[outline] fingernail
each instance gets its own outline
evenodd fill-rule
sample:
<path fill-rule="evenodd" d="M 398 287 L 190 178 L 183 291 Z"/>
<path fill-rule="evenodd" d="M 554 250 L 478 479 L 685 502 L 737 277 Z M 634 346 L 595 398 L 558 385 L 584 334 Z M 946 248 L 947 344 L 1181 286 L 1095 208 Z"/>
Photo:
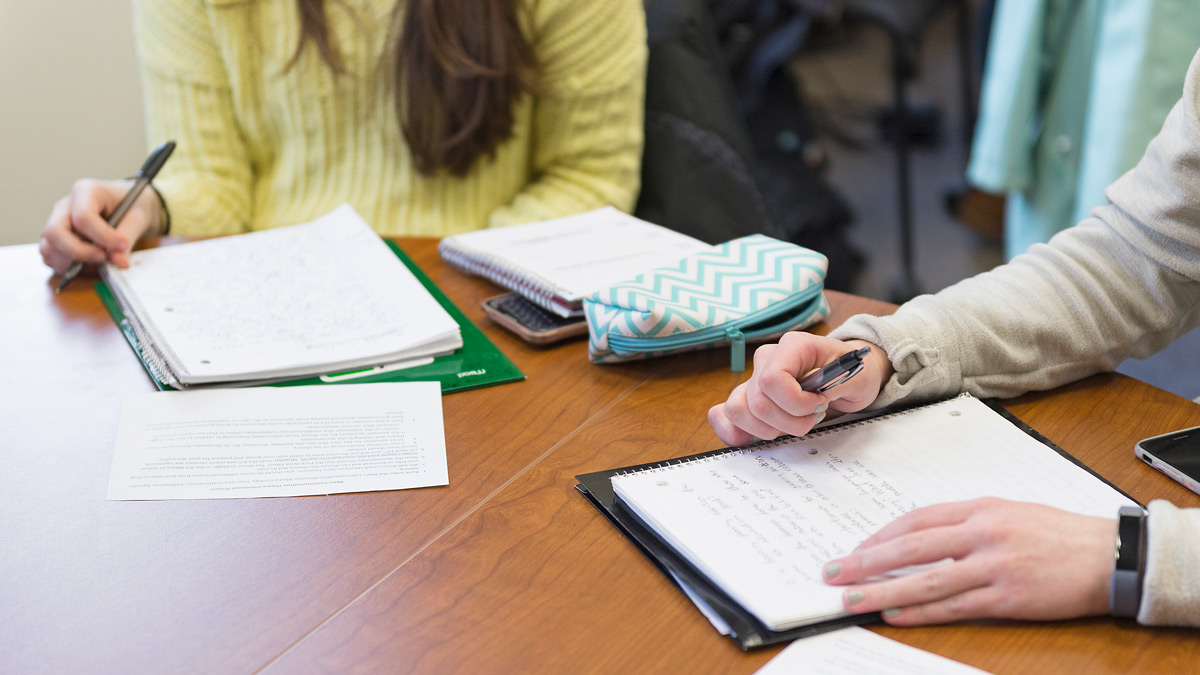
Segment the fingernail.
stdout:
<path fill-rule="evenodd" d="M 813 410 L 813 413 L 822 413 L 826 411 L 827 407 L 825 404 L 821 404 Z"/>
<path fill-rule="evenodd" d="M 882 616 L 887 619 L 893 619 L 901 616 L 902 610 L 898 608 L 891 608 L 883 611 Z"/>
<path fill-rule="evenodd" d="M 831 562 L 826 565 L 823 571 L 826 578 L 831 579 L 837 576 L 842 571 L 842 564 L 838 562 Z"/>
<path fill-rule="evenodd" d="M 826 416 L 824 412 L 818 414 L 816 419 L 814 423 L 814 426 L 821 423 Z"/>
<path fill-rule="evenodd" d="M 862 591 L 854 590 L 850 590 L 845 593 L 845 600 L 846 604 L 851 605 L 859 603 L 865 599 L 865 595 Z"/>

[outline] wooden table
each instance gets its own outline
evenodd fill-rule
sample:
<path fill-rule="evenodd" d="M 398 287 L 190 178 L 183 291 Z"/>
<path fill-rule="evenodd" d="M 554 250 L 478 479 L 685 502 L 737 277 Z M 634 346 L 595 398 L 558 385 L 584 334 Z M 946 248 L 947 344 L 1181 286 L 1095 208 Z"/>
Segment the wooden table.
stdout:
<path fill-rule="evenodd" d="M 87 279 L 57 296 L 34 246 L 0 247 L 0 360 L 0 441 L 4 470 L 0 482 L 0 672 L 441 672 L 556 673 L 754 672 L 780 648 L 745 653 L 716 633 L 701 615 L 573 489 L 575 474 L 718 448 L 704 413 L 743 378 L 728 370 L 728 353 L 718 350 L 617 366 L 591 366 L 581 340 L 550 348 L 530 348 L 487 320 L 478 306 L 496 287 L 445 268 L 431 239 L 406 239 L 401 246 L 528 376 L 528 380 L 444 397 L 449 487 L 304 498 L 195 501 L 109 502 L 105 497 L 119 408 L 124 396 L 153 390 L 150 381 L 103 308 Z M 875 627 L 889 637 L 998 673 L 1186 672 L 1200 662 L 1200 635 L 1188 630 L 1143 628 L 1130 621 L 1101 618 L 1050 624 L 985 623 L 906 630 Z M 1163 496 L 1182 506 L 1200 506 L 1199 498 L 1133 459 L 1136 439 L 1200 423 L 1200 406 L 1120 375 L 1103 375 L 1055 391 L 1007 401 L 1006 407 L 1142 502 Z M 831 291 L 832 325 L 857 312 L 887 313 L 892 306 Z"/>

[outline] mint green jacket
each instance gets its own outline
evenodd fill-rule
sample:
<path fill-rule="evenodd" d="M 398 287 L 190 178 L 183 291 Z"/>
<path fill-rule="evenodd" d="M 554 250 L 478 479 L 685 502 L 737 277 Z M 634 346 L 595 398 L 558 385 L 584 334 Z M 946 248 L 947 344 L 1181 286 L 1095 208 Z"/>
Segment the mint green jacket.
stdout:
<path fill-rule="evenodd" d="M 1180 96 L 1189 61 L 1200 45 L 1200 9 L 1193 0 L 997 0 L 968 175 L 968 182 L 985 191 L 1008 194 L 1004 245 L 1009 259 L 1082 219 L 1094 208 L 1105 203 L 1104 188 L 1135 164 Z"/>

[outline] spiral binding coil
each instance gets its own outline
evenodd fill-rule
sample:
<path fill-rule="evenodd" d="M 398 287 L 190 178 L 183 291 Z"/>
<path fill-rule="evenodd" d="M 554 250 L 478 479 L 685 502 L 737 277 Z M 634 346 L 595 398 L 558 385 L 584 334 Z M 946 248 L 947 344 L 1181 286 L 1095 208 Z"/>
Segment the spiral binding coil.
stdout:
<path fill-rule="evenodd" d="M 539 305 L 551 311 L 555 311 L 559 304 L 554 302 L 553 297 L 565 295 L 568 291 L 539 275 L 525 269 L 514 270 L 510 271 L 504 268 L 499 257 L 471 249 L 459 250 L 444 245 L 439 247 L 442 258 L 448 263 L 467 273 L 483 277 L 501 286 L 514 290 Z"/>
<path fill-rule="evenodd" d="M 726 448 L 697 456 L 677 458 L 656 463 L 650 466 L 614 472 L 613 477 L 659 472 L 669 468 L 686 464 L 701 463 L 734 454 L 742 454 L 780 447 L 798 439 L 819 438 L 847 429 L 861 427 L 880 421 L 903 415 L 918 409 L 932 407 L 963 398 L 974 398 L 970 393 L 963 393 L 952 398 L 933 403 L 908 407 L 884 414 L 830 426 L 802 436 L 785 435 L 774 439 L 759 441 L 751 444 Z"/>
<path fill-rule="evenodd" d="M 102 267 L 100 276 L 107 283 L 124 310 L 125 318 L 124 323 L 134 335 L 137 349 L 143 361 L 153 377 L 165 385 L 175 388 L 181 388 L 174 366 L 178 361 L 165 345 L 161 346 L 153 340 L 154 332 L 144 326 L 138 318 L 143 306 L 135 297 L 131 299 L 120 275 L 110 274 L 107 267 Z"/>

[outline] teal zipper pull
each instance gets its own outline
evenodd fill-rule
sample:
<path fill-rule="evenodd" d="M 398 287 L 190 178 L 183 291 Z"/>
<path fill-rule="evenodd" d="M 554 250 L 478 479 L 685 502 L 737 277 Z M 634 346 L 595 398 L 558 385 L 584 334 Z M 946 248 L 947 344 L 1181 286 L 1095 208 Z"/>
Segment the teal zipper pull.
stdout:
<path fill-rule="evenodd" d="M 736 372 L 743 372 L 745 369 L 745 338 L 739 327 L 733 326 L 726 330 L 726 334 L 731 346 L 731 371 Z"/>

